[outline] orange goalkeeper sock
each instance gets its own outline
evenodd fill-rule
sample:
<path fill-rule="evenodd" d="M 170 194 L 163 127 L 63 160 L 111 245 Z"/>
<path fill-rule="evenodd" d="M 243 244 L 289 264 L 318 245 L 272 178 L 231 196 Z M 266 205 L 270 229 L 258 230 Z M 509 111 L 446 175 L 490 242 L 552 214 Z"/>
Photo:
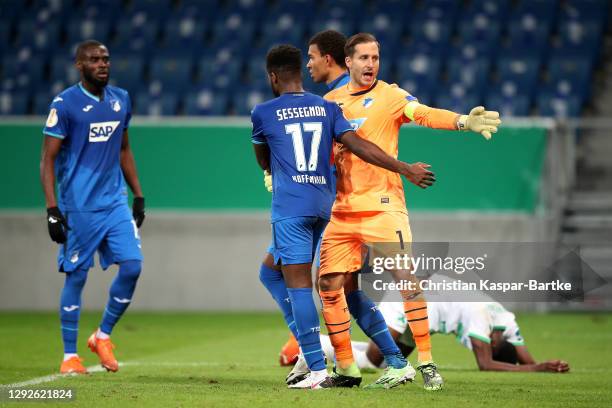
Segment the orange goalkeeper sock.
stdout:
<path fill-rule="evenodd" d="M 343 288 L 333 291 L 321 291 L 320 294 L 323 305 L 322 313 L 326 324 L 330 340 L 335 350 L 336 361 L 339 367 L 343 369 L 349 367 L 354 361 L 351 344 L 350 333 L 350 316 L 346 299 L 344 295 L 344 289 Z"/>
<path fill-rule="evenodd" d="M 423 300 L 404 301 L 404 307 L 406 318 L 413 335 L 416 345 L 418 353 L 418 359 L 419 363 L 432 361 L 431 344 L 429 329 L 429 325 L 427 309 L 427 303 Z"/>

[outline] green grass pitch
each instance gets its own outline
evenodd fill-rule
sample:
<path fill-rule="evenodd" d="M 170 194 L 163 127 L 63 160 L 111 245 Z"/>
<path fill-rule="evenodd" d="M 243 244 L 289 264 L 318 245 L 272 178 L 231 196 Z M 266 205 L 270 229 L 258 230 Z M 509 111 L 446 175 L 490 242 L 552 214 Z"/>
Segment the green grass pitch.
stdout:
<path fill-rule="evenodd" d="M 473 356 L 450 336 L 433 336 L 434 355 L 446 380 L 445 390 L 435 393 L 425 393 L 419 373 L 415 382 L 392 390 L 337 389 L 317 391 L 287 390 L 283 383 L 288 368 L 278 367 L 278 352 L 288 335 L 277 313 L 128 313 L 113 333 L 117 358 L 123 365 L 118 373 L 96 372 L 87 376 L 60 378 L 31 387 L 38 388 L 60 388 L 73 387 L 76 391 L 76 401 L 55 404 L 65 406 L 230 407 L 240 406 L 251 407 L 454 407 L 493 406 L 531 407 L 612 407 L 612 314 L 519 314 L 518 321 L 529 348 L 537 359 L 561 358 L 571 362 L 571 373 L 564 375 L 537 373 L 486 373 L 478 371 Z M 55 313 L 5 313 L 0 313 L 0 385 L 13 384 L 52 374 L 58 370 L 62 355 L 58 319 Z M 78 351 L 88 367 L 96 365 L 96 357 L 86 347 L 86 338 L 97 325 L 100 313 L 83 312 Z M 365 383 L 373 381 L 378 373 L 363 374 Z M 359 329 L 355 329 L 354 338 L 364 339 Z M 24 403 L 7 403 L 5 399 L 0 405 L 20 406 Z"/>

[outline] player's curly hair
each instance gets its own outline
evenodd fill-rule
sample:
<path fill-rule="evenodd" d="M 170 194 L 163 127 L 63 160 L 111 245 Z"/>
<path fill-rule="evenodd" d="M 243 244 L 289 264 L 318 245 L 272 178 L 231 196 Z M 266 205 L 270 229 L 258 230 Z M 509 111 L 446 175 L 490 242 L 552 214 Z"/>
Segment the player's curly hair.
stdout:
<path fill-rule="evenodd" d="M 344 49 L 347 39 L 342 33 L 334 30 L 327 30 L 316 33 L 309 41 L 308 45 L 316 45 L 318 48 L 322 56 L 326 55 L 330 55 L 337 64 L 341 67 L 345 67 L 345 49 Z"/>
<path fill-rule="evenodd" d="M 285 74 L 294 74 L 301 75 L 302 63 L 302 55 L 300 49 L 288 44 L 284 44 L 273 47 L 269 50 L 266 57 L 266 68 L 269 74 L 273 72 L 278 75 Z"/>
<path fill-rule="evenodd" d="M 374 35 L 369 33 L 359 33 L 350 37 L 347 41 L 345 45 L 344 51 L 346 56 L 350 57 L 354 56 L 355 48 L 358 44 L 366 43 L 375 42 L 380 50 L 380 45 L 378 41 Z"/>

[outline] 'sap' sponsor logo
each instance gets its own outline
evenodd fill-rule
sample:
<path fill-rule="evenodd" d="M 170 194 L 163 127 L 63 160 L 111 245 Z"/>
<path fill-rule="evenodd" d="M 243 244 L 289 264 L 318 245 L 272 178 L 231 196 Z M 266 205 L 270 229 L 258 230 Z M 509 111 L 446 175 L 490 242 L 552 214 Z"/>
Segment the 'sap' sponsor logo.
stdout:
<path fill-rule="evenodd" d="M 108 141 L 118 126 L 121 121 L 108 121 L 110 122 L 105 122 L 91 123 L 89 133 L 89 142 L 104 142 Z"/>

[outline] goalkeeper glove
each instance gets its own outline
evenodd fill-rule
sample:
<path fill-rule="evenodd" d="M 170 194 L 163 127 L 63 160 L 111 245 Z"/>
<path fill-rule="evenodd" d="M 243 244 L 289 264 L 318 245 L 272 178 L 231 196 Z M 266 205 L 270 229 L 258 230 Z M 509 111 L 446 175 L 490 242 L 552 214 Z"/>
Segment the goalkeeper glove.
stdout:
<path fill-rule="evenodd" d="M 499 112 L 495 111 L 486 111 L 483 106 L 479 106 L 472 109 L 468 115 L 461 115 L 458 121 L 457 126 L 459 130 L 470 130 L 474 132 L 479 133 L 488 140 L 491 138 L 491 133 L 496 133 L 501 122 L 499 118 Z"/>
<path fill-rule="evenodd" d="M 267 191 L 271 193 L 273 191 L 272 180 L 272 176 L 268 170 L 264 170 L 264 184 Z"/>
<path fill-rule="evenodd" d="M 133 217 L 135 221 L 138 228 L 140 228 L 145 218 L 145 202 L 144 197 L 134 197 L 132 209 L 133 211 Z"/>
<path fill-rule="evenodd" d="M 66 232 L 71 228 L 68 225 L 67 221 L 61 212 L 58 207 L 51 207 L 47 209 L 48 232 L 50 236 L 53 241 L 59 244 L 62 244 L 66 242 L 67 238 Z"/>

